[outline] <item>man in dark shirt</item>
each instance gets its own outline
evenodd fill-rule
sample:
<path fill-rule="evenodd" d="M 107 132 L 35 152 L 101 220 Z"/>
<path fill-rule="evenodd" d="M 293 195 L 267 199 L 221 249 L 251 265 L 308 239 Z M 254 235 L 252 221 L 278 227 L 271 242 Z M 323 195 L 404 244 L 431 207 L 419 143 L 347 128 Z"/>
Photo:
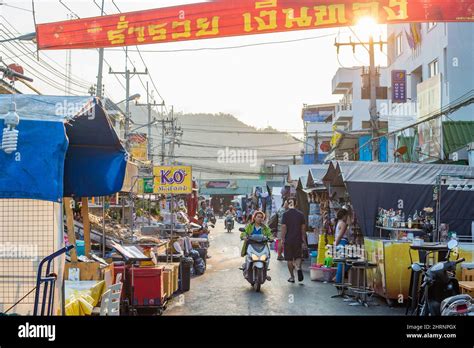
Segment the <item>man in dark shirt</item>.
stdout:
<path fill-rule="evenodd" d="M 303 273 L 301 268 L 302 258 L 302 253 L 303 245 L 307 248 L 306 235 L 306 224 L 304 214 L 300 211 L 296 209 L 296 201 L 293 199 L 288 199 L 288 205 L 289 209 L 283 214 L 282 221 L 282 239 L 280 244 L 284 251 L 284 255 L 285 259 L 288 263 L 288 268 L 291 275 L 287 282 L 295 283 L 294 270 L 296 268 L 298 275 L 298 281 L 304 281 Z"/>

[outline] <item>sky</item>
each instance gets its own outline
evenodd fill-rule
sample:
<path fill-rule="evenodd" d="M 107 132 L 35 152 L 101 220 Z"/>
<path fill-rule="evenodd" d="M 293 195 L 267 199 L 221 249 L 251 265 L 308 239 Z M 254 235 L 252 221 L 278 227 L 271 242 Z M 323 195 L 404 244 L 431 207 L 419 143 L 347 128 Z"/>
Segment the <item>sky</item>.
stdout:
<path fill-rule="evenodd" d="M 156 101 L 160 104 L 162 96 L 168 106 L 173 105 L 175 110 L 187 113 L 230 113 L 246 124 L 261 128 L 269 126 L 284 131 L 302 131 L 301 110 L 304 104 L 312 104 L 337 102 L 342 96 L 332 95 L 331 81 L 338 68 L 368 65 L 368 53 L 360 46 L 354 55 L 350 47 L 342 48 L 338 57 L 334 43 L 336 37 L 339 41 L 356 40 L 348 27 L 259 35 L 139 46 L 148 69 L 158 91 L 152 91 Z M 100 15 L 100 10 L 92 0 L 62 0 L 63 6 L 59 1 L 35 0 L 36 23 L 44 23 L 68 19 L 71 14 L 70 10 L 82 18 Z M 19 35 L 34 32 L 34 26 L 31 1 L 1 0 L 0 14 L 0 30 L 10 22 Z M 71 50 L 71 71 L 73 78 L 81 80 L 81 86 L 71 86 L 76 94 L 87 94 L 86 84 L 90 86 L 96 83 L 98 60 L 98 50 Z M 34 55 L 19 51 L 19 46 L 12 44 L 0 48 L 0 54 L 8 64 L 15 62 L 23 66 L 26 74 L 37 75 L 39 69 Z M 197 2 L 173 0 L 116 0 L 115 4 L 124 12 Z M 46 77 L 42 76 L 36 77 L 33 85 L 44 94 L 65 95 L 65 81 L 46 73 Z M 125 99 L 124 78 L 108 74 L 108 66 L 104 65 L 105 94 L 117 102 Z M 55 51 L 40 51 L 39 56 L 63 73 L 67 72 L 67 50 Z M 105 58 L 114 71 L 125 71 L 125 54 L 123 48 L 105 49 Z M 150 81 L 150 89 L 154 89 L 149 76 L 134 76 L 131 82 L 130 94 L 142 94 L 141 103 L 146 102 L 146 81 Z M 145 67 L 136 51 L 136 46 L 131 46 L 129 55 L 138 71 L 144 71 Z M 111 0 L 106 0 L 105 12 L 110 15 L 118 12 Z M 376 64 L 386 64 L 385 56 L 377 50 Z M 215 50 L 202 48 L 222 48 L 264 43 L 257 46 Z M 359 37 L 364 40 L 364 29 L 355 27 Z M 376 29 L 382 36 L 385 32 L 384 25 Z M 31 43 L 25 43 L 31 49 L 36 51 L 36 46 Z M 289 40 L 301 40 L 292 42 L 265 44 Z M 48 78 L 56 81 L 45 83 L 40 81 Z M 15 55 L 20 55 L 15 58 L 7 59 Z"/>

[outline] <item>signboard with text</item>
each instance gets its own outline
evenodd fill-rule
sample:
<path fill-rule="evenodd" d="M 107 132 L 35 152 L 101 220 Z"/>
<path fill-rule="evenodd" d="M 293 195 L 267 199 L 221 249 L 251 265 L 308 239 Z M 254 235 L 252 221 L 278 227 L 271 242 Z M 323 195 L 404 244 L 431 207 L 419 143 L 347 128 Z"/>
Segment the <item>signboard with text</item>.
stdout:
<path fill-rule="evenodd" d="M 406 103 L 407 99 L 407 75 L 405 70 L 393 70 L 391 75 L 392 85 L 392 103 Z"/>
<path fill-rule="evenodd" d="M 192 166 L 158 166 L 153 169 L 154 179 L 154 183 L 153 192 L 157 194 L 188 194 L 192 193 Z"/>
<path fill-rule="evenodd" d="M 213 38 L 260 34 L 345 26 L 354 26 L 362 17 L 372 17 L 380 24 L 412 23 L 417 22 L 474 22 L 472 8 L 474 0 L 454 0 L 450 1 L 430 0 L 380 0 L 376 1 L 320 0 L 213 0 L 205 2 L 102 16 L 40 24 L 36 26 L 38 50 L 114 47 L 195 40 Z"/>

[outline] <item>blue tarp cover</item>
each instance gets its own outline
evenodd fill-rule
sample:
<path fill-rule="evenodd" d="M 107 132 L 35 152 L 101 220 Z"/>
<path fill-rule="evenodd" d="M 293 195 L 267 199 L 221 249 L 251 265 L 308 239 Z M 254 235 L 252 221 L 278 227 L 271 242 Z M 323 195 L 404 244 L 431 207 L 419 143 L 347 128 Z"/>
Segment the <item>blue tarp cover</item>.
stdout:
<path fill-rule="evenodd" d="M 125 152 L 99 100 L 92 97 L 77 97 L 16 95 L 17 111 L 20 116 L 18 152 L 8 155 L 0 150 L 0 198 L 26 198 L 59 201 L 64 197 L 74 196 L 79 197 L 104 196 L 120 191 L 124 180 L 126 165 Z M 0 127 L 4 128 L 3 115 L 7 114 L 12 96 L 0 96 Z"/>

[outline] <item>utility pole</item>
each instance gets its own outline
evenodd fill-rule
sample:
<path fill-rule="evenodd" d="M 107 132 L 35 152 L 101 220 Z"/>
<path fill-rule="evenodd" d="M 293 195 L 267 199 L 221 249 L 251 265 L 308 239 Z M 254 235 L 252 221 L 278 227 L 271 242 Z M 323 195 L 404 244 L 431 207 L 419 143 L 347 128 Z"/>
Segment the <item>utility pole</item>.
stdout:
<path fill-rule="evenodd" d="M 103 94 L 103 84 L 102 86 L 103 72 L 104 52 L 104 48 L 100 48 L 99 51 L 99 63 L 97 81 L 97 97 L 102 98 Z M 101 15 L 102 17 L 104 14 L 104 4 L 105 0 L 102 0 Z"/>
<path fill-rule="evenodd" d="M 318 132 L 316 129 L 315 133 L 315 137 L 314 154 L 315 158 L 314 163 L 317 164 L 318 162 L 319 156 L 318 141 L 319 143 L 318 136 Z"/>
<path fill-rule="evenodd" d="M 379 142 L 377 138 L 379 133 L 378 120 L 377 107 L 376 102 L 377 98 L 376 91 L 377 74 L 375 64 L 375 53 L 374 46 L 379 44 L 382 51 L 384 45 L 388 43 L 380 39 L 375 43 L 373 37 L 371 34 L 368 42 L 352 42 L 351 38 L 349 42 L 341 43 L 335 42 L 335 46 L 337 47 L 337 52 L 339 55 L 339 50 L 341 46 L 352 46 L 354 54 L 355 52 L 355 48 L 360 45 L 367 49 L 367 45 L 370 59 L 369 66 L 369 75 L 370 97 L 370 101 L 369 112 L 371 125 L 372 137 L 372 161 L 378 161 L 379 148 Z"/>
<path fill-rule="evenodd" d="M 370 60 L 369 75 L 370 83 L 370 103 L 369 112 L 372 125 L 372 161 L 378 162 L 379 156 L 379 142 L 377 138 L 378 136 L 378 120 L 376 100 L 376 78 L 375 63 L 374 42 L 373 37 L 374 36 L 370 35 L 369 42 L 369 52 Z"/>
<path fill-rule="evenodd" d="M 129 151 L 130 149 L 129 139 L 130 125 L 130 117 L 131 119 L 130 110 L 130 80 L 133 76 L 138 75 L 147 75 L 149 70 L 145 69 L 145 72 L 137 72 L 135 68 L 132 72 L 128 69 L 128 49 L 126 46 L 125 68 L 125 72 L 113 72 L 111 68 L 109 70 L 109 74 L 120 75 L 124 76 L 126 81 L 126 95 L 125 128 L 125 132 L 126 150 Z"/>
<path fill-rule="evenodd" d="M 151 160 L 152 166 L 153 166 L 152 142 L 152 136 L 151 132 L 152 122 L 152 107 L 155 106 L 164 106 L 164 100 L 162 104 L 157 104 L 156 101 L 150 102 L 150 100 L 149 85 L 147 81 L 146 85 L 147 91 L 147 101 L 145 104 L 137 103 L 134 105 L 139 106 L 145 106 L 147 107 L 148 117 L 148 122 L 147 126 L 148 130 L 147 134 L 148 140 L 148 147 L 147 145 L 148 157 L 152 159 Z"/>
<path fill-rule="evenodd" d="M 177 127 L 177 119 L 174 118 L 174 108 L 172 105 L 171 110 L 171 128 L 170 132 L 171 138 L 170 148 L 169 155 L 172 160 L 170 164 L 173 165 L 175 164 L 175 145 L 177 138 L 182 136 L 183 134 L 181 127 Z"/>

